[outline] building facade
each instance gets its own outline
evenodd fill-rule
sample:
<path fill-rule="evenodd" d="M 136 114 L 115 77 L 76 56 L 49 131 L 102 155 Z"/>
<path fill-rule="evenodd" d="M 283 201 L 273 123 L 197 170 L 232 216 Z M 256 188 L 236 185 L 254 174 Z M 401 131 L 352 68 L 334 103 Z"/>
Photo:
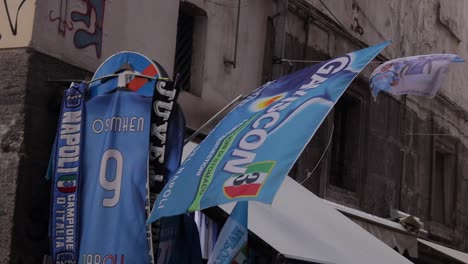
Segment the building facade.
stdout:
<path fill-rule="evenodd" d="M 427 239 L 464 251 L 468 251 L 468 205 L 466 201 L 468 169 L 468 92 L 463 85 L 468 79 L 466 64 L 450 66 L 448 77 L 441 90 L 435 98 L 381 94 L 374 101 L 367 82 L 371 71 L 381 62 L 399 57 L 433 53 L 453 53 L 468 59 L 467 2 L 462 0 L 375 1 L 367 0 L 259 0 L 115 1 L 93 0 L 76 1 L 58 0 L 9 0 L 0 5 L 0 153 L 0 263 L 40 263 L 43 255 L 48 253 L 48 230 L 50 187 L 44 177 L 56 129 L 62 90 L 70 79 L 90 79 L 99 64 L 112 54 L 125 50 L 140 52 L 160 63 L 172 77 L 179 73 L 181 86 L 184 90 L 179 99 L 186 116 L 188 129 L 195 130 L 220 109 L 240 94 L 246 94 L 265 82 L 321 61 L 388 40 L 394 41 L 353 83 L 320 128 L 290 173 L 295 179 L 320 197 L 382 217 L 389 217 L 392 208 L 418 217 L 424 222 Z"/>
<path fill-rule="evenodd" d="M 436 97 L 431 99 L 412 96 L 392 96 L 388 94 L 379 95 L 375 102 L 370 94 L 368 84 L 369 71 L 376 67 L 372 64 L 357 79 L 338 103 L 302 156 L 296 167 L 297 180 L 301 181 L 314 167 L 316 162 L 324 151 L 331 134 L 333 135 L 326 155 L 305 185 L 320 196 L 383 217 L 390 217 L 390 209 L 397 209 L 422 219 L 431 239 L 462 250 L 466 250 L 465 188 L 467 144 L 467 94 L 462 85 L 467 66 L 452 67 L 444 86 Z M 384 60 L 421 54 L 440 53 L 454 53 L 466 58 L 466 30 L 462 30 L 464 23 L 463 11 L 468 7 L 466 2 L 426 1 L 389 1 L 384 4 L 371 1 L 346 1 L 323 4 L 319 1 L 289 1 L 284 58 L 304 60 L 321 60 L 323 55 L 332 57 L 359 48 L 364 43 L 368 45 L 390 39 L 394 42 L 381 53 Z"/>

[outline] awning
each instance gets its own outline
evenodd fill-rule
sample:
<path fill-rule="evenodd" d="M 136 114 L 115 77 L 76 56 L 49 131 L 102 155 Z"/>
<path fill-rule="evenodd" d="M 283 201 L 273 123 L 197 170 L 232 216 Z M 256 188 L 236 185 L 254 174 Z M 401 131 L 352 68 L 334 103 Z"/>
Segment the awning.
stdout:
<path fill-rule="evenodd" d="M 468 254 L 460 251 L 443 246 L 423 239 L 417 239 L 418 242 L 441 253 L 456 260 L 461 262 L 462 263 L 468 263 Z"/>
<path fill-rule="evenodd" d="M 357 264 L 381 264 L 412 263 L 397 252 L 366 231 L 289 177 L 286 177 L 276 196 L 272 205 L 255 202 L 249 202 L 249 219 L 248 226 L 251 231 L 287 258 L 308 261 L 316 263 Z M 235 204 L 231 203 L 220 207 L 229 214 Z"/>
<path fill-rule="evenodd" d="M 344 214 L 356 223 L 365 229 L 379 239 L 392 248 L 397 248 L 402 255 L 406 251 L 408 255 L 414 258 L 418 258 L 418 247 L 417 234 L 409 232 L 399 223 L 395 222 L 370 214 L 351 208 L 329 201 L 325 201 L 325 202 Z"/>
<path fill-rule="evenodd" d="M 339 212 L 331 206 L 289 177 L 287 176 L 275 197 L 272 205 L 265 204 L 258 202 L 249 202 L 249 213 L 248 226 L 251 232 L 267 243 L 286 258 L 307 261 L 315 263 L 336 264 L 398 264 L 412 263 L 394 250 Z M 198 145 L 193 142 L 189 142 L 184 146 L 183 160 Z M 234 203 L 219 206 L 226 212 L 230 213 L 234 207 Z"/>

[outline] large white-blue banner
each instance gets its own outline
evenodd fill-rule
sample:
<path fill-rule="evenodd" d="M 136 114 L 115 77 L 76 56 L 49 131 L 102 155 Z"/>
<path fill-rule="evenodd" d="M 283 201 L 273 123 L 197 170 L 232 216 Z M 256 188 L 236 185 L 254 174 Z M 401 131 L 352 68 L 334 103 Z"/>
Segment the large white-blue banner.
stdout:
<path fill-rule="evenodd" d="M 375 69 L 371 75 L 370 84 L 372 88 L 374 99 L 380 91 L 386 91 L 396 95 L 410 94 L 423 96 L 434 97 L 437 92 L 441 87 L 447 73 L 449 62 L 464 62 L 461 58 L 453 54 L 431 54 L 400 58 L 386 62 Z"/>
<path fill-rule="evenodd" d="M 385 42 L 378 45 L 354 52 L 307 68 L 269 83 L 257 89 L 227 115 L 207 137 L 189 156 L 181 166 L 175 176 L 165 185 L 154 206 L 148 224 L 162 217 L 181 214 L 187 211 L 194 211 L 217 205 L 235 201 L 256 200 L 267 203 L 271 203 L 284 178 L 300 154 L 329 112 L 351 82 L 357 75 L 389 42 Z"/>

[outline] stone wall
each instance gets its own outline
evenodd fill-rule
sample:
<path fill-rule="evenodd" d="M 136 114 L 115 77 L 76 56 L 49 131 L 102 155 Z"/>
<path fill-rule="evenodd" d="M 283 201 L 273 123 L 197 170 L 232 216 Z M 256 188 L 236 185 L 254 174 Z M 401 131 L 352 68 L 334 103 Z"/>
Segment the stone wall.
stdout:
<path fill-rule="evenodd" d="M 332 111 L 305 150 L 291 173 L 299 183 L 313 170 L 325 150 L 324 158 L 304 186 L 322 197 L 383 217 L 390 217 L 390 209 L 397 209 L 421 218 L 429 232 L 428 238 L 464 251 L 468 249 L 468 211 L 466 178 L 468 138 L 468 112 L 466 108 L 466 101 L 460 100 L 468 95 L 464 86 L 458 82 L 468 76 L 459 72 L 466 71 L 466 66 L 458 66 L 456 70 L 450 68 L 450 75 L 441 92 L 434 98 L 411 96 L 396 96 L 380 93 L 377 100 L 373 101 L 367 82 L 370 72 L 378 64 L 370 64 L 351 86 L 346 94 L 360 94 L 362 109 L 355 128 L 361 131 L 353 134 L 353 138 L 360 143 L 354 154 L 360 156 L 358 167 L 360 172 L 356 179 L 356 191 L 339 188 L 330 183 L 333 166 L 331 156 L 334 148 L 326 148 L 332 133 L 335 138 L 338 131 L 332 131 L 334 110 Z M 395 40 L 383 53 L 389 59 L 417 54 L 451 52 L 463 55 L 467 52 L 461 48 L 466 39 L 463 35 L 457 39 L 452 36 L 444 37 L 448 30 L 454 30 L 456 34 L 462 34 L 457 25 L 459 17 L 453 16 L 452 22 L 442 19 L 446 14 L 457 11 L 457 4 L 461 10 L 467 6 L 459 1 L 441 4 L 437 1 L 391 1 L 379 6 L 368 0 L 324 2 L 340 21 L 333 17 L 320 1 L 291 0 L 287 16 L 287 28 L 275 27 L 276 34 L 285 34 L 284 54 L 272 54 L 287 59 L 314 61 L 309 63 L 282 63 L 283 74 L 294 71 L 330 57 L 338 56 L 384 40 L 386 36 Z M 436 153 L 439 149 L 453 156 L 453 170 L 444 171 L 445 184 L 452 186 L 450 192 L 444 199 L 453 199 L 453 204 L 443 208 L 453 213 L 437 211 L 434 206 L 438 201 L 436 177 L 441 172 L 436 172 Z M 352 30 L 351 26 L 356 27 L 354 17 L 365 32 L 361 35 Z M 443 223 L 433 215 L 453 215 Z M 382 10 L 386 8 L 390 9 L 391 16 Z M 410 29 L 421 34 L 408 33 Z M 281 46 L 282 42 L 275 42 L 276 46 Z M 354 2 L 358 3 L 359 8 L 355 7 Z"/>
<path fill-rule="evenodd" d="M 89 73 L 58 60 L 29 49 L 0 50 L 0 81 L 0 120 L 0 202 L 2 206 L 0 210 L 0 262 L 5 264 L 9 258 L 10 263 L 41 263 L 43 255 L 49 251 L 48 232 L 50 185 L 44 178 L 55 132 L 59 113 L 62 91 L 69 84 L 65 82 L 57 82 L 53 80 L 78 79 L 84 79 Z"/>
<path fill-rule="evenodd" d="M 24 115 L 25 111 L 24 106 L 28 61 L 29 56 L 24 48 L 16 50 L 1 50 L 0 55 L 0 159 L 0 235 L 0 263 L 7 263 L 11 251 L 12 229 L 13 230 L 16 189 L 18 182 L 18 176 L 20 164 L 24 157 L 24 126 L 25 128 Z"/>

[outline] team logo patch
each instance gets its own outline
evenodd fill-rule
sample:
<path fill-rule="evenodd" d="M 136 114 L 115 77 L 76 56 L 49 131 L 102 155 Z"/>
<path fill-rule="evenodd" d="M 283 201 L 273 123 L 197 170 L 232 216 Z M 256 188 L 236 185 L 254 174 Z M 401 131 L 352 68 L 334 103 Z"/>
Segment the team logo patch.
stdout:
<path fill-rule="evenodd" d="M 81 102 L 82 95 L 78 89 L 74 89 L 73 86 L 70 90 L 69 94 L 66 96 L 65 101 L 65 106 L 68 108 L 75 108 L 79 106 L 80 106 Z"/>
<path fill-rule="evenodd" d="M 73 253 L 68 251 L 64 251 L 66 252 L 63 252 L 56 254 L 56 262 L 53 264 L 76 264 L 76 261 Z"/>
<path fill-rule="evenodd" d="M 76 191 L 76 175 L 64 175 L 59 178 L 57 182 L 57 187 L 61 193 L 72 193 Z"/>
<path fill-rule="evenodd" d="M 225 181 L 223 188 L 224 193 L 227 197 L 231 199 L 245 197 L 256 197 L 259 193 L 268 176 L 269 176 L 272 170 L 276 163 L 275 161 L 265 161 L 261 162 L 254 163 L 248 166 L 246 171 L 242 174 L 238 174 L 234 175 Z"/>

